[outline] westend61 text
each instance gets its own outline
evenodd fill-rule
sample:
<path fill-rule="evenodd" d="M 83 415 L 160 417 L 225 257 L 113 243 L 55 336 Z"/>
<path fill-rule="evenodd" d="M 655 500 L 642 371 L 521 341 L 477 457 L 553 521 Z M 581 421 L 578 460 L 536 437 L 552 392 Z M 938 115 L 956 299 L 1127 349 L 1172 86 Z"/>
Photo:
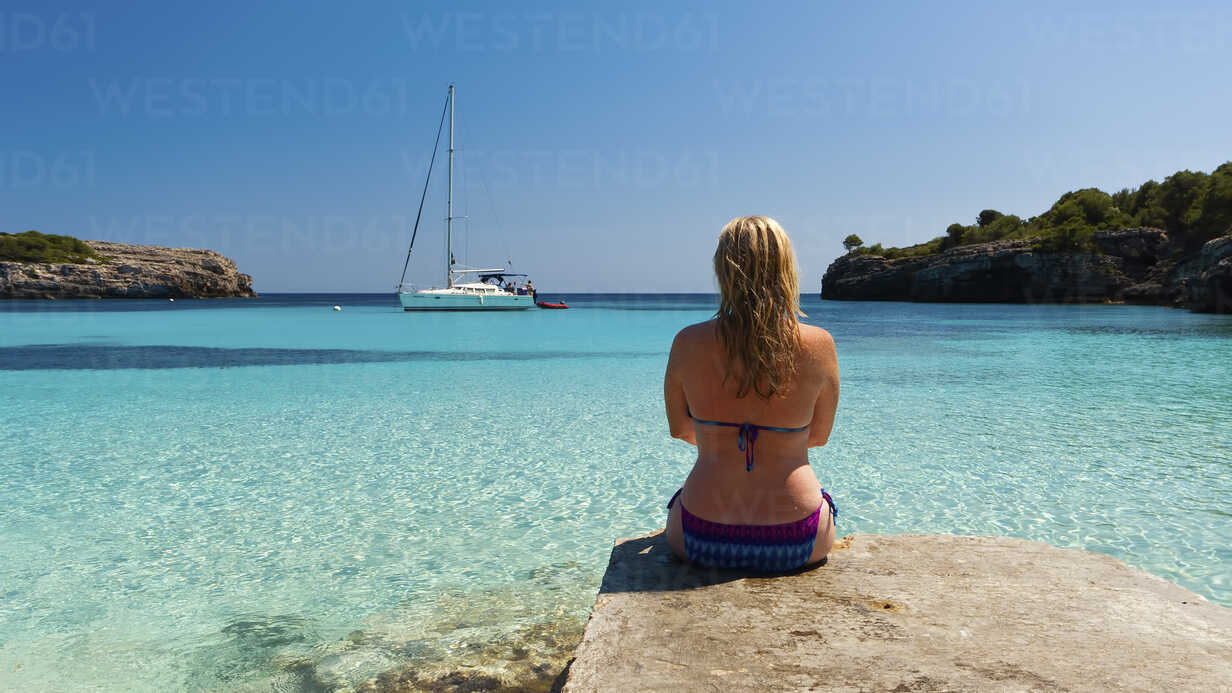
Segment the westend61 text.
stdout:
<path fill-rule="evenodd" d="M 717 50 L 719 45 L 717 16 L 707 13 L 620 12 L 616 13 L 565 11 L 526 13 L 502 12 L 449 12 L 402 16 L 403 29 L 412 49 L 435 49 L 448 45 L 461 52 L 584 52 L 629 51 L 642 53 L 664 51 L 691 52 Z"/>
<path fill-rule="evenodd" d="M 14 13 L 0 12 L 0 53 L 8 52 L 17 53 L 47 50 L 59 52 L 68 52 L 81 50 L 92 51 L 95 47 L 95 18 L 93 13 L 82 12 L 41 15 L 34 13 Z"/>
<path fill-rule="evenodd" d="M 333 77 L 290 80 L 262 77 L 178 77 L 150 76 L 116 80 L 89 79 L 89 85 L 100 113 L 105 116 L 166 118 L 214 116 L 231 117 L 265 117 L 298 114 L 329 117 L 358 114 L 377 117 L 405 115 L 408 111 L 410 89 L 406 80 L 401 78 L 375 78 L 361 80 Z"/>

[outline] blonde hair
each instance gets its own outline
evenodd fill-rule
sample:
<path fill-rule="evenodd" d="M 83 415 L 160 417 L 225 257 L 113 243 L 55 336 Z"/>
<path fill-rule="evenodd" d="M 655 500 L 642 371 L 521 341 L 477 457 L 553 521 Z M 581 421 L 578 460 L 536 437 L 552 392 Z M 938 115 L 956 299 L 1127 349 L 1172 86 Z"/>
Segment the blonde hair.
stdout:
<path fill-rule="evenodd" d="M 716 319 L 718 333 L 726 349 L 729 363 L 724 379 L 738 372 L 739 382 L 737 397 L 743 397 L 751 391 L 766 399 L 782 393 L 795 369 L 795 359 L 800 339 L 798 317 L 805 315 L 800 311 L 797 269 L 790 239 L 776 220 L 763 216 L 750 216 L 733 219 L 721 231 L 714 257 L 714 265 L 721 296 Z"/>

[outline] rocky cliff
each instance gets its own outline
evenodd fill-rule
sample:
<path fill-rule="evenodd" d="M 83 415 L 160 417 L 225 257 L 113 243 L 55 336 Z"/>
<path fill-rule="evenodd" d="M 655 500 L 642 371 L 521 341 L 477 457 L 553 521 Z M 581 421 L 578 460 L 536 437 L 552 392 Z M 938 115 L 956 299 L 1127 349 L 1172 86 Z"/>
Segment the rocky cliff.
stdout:
<path fill-rule="evenodd" d="M 235 262 L 221 254 L 208 250 L 135 245 L 100 241 L 86 241 L 105 261 L 86 264 L 53 264 L 0 261 L 0 298 L 176 298 L 253 297 L 252 276 L 238 272 Z"/>
<path fill-rule="evenodd" d="M 1040 252 L 1029 238 L 961 246 L 928 256 L 892 259 L 874 255 L 845 255 L 832 262 L 822 278 L 822 298 L 833 300 L 880 300 L 965 302 L 1060 303 L 1122 302 L 1183 307 L 1202 312 L 1232 312 L 1232 235 L 1210 240 L 1197 252 L 1185 256 L 1162 229 L 1140 228 L 1095 233 L 1095 252 Z"/>

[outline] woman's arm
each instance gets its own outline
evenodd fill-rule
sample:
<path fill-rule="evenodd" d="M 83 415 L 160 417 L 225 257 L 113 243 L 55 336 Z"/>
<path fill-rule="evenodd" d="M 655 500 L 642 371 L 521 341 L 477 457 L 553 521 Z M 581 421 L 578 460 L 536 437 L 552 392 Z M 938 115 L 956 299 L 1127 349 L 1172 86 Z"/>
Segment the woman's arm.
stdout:
<path fill-rule="evenodd" d="M 689 415 L 688 405 L 683 386 L 683 371 L 682 364 L 688 348 L 683 329 L 673 341 L 664 379 L 664 394 L 666 414 L 671 436 L 694 445 L 696 441 L 692 420 Z"/>
<path fill-rule="evenodd" d="M 822 373 L 822 386 L 814 408 L 813 418 L 810 424 L 808 446 L 824 446 L 827 442 L 833 426 L 840 388 L 839 375 L 835 345 L 832 336 L 824 330 L 818 329 L 818 334 L 813 337 L 813 354 L 818 360 Z"/>

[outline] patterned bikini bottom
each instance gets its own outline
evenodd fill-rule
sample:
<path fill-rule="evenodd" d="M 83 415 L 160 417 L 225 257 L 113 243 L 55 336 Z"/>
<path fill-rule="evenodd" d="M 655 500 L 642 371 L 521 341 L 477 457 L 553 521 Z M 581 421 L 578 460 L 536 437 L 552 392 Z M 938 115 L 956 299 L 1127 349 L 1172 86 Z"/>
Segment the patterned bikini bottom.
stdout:
<path fill-rule="evenodd" d="M 822 504 L 808 517 L 793 522 L 770 525 L 737 525 L 712 522 L 689 513 L 681 501 L 681 513 L 686 557 L 692 562 L 707 567 L 750 570 L 760 572 L 783 572 L 797 569 L 805 565 L 812 553 L 820 523 Z M 830 509 L 831 521 L 837 523 L 838 509 L 830 496 L 822 487 L 821 492 Z M 672 497 L 667 506 L 669 510 L 682 492 L 682 487 Z"/>

